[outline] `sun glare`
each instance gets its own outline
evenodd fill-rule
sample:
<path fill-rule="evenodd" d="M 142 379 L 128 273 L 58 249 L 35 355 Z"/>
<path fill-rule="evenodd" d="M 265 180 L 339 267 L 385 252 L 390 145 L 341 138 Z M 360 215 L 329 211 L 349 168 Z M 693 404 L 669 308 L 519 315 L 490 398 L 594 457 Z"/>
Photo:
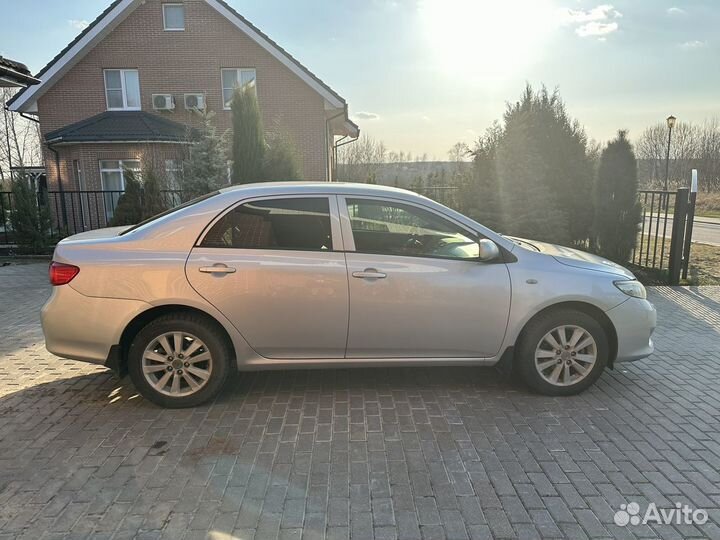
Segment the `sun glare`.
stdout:
<path fill-rule="evenodd" d="M 421 23 L 432 55 L 436 64 L 446 71 L 455 73 L 462 71 L 465 77 L 490 83 L 494 80 L 500 82 L 514 75 L 523 76 L 522 69 L 539 58 L 547 40 L 556 24 L 556 8 L 547 0 L 421 0 L 419 6 Z"/>

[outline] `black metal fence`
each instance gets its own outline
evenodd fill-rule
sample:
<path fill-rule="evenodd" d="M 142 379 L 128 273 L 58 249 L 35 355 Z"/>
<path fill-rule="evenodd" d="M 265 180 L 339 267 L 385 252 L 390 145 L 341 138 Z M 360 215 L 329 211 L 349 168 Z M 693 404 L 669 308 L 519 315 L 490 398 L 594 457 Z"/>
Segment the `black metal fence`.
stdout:
<path fill-rule="evenodd" d="M 669 283 L 678 284 L 681 274 L 687 277 L 695 196 L 689 196 L 688 189 L 682 188 L 676 191 L 642 190 L 637 193 L 642 212 L 638 241 L 632 253 L 631 263 L 641 268 L 667 273 Z M 37 195 L 39 208 L 49 208 L 51 216 L 51 228 L 49 232 L 52 239 L 109 226 L 123 191 L 40 191 Z M 11 215 L 17 210 L 12 192 L 0 192 L 0 244 L 15 244 Z M 459 192 L 457 186 L 435 186 L 415 189 L 419 193 L 451 207 L 457 207 Z M 179 205 L 184 199 L 182 190 L 164 190 L 165 205 L 169 208 Z"/>
<path fill-rule="evenodd" d="M 672 214 L 670 210 L 674 205 L 677 194 L 671 191 L 653 190 L 642 190 L 637 193 L 642 212 L 638 241 L 632 255 L 632 263 L 641 267 L 660 270 L 667 269 L 670 250 L 667 245 L 668 236 L 672 229 Z"/>
<path fill-rule="evenodd" d="M 694 215 L 695 195 L 690 196 L 688 188 L 681 188 L 676 191 L 652 190 L 639 190 L 638 199 L 642 209 L 639 235 L 635 249 L 633 250 L 631 262 L 638 267 L 667 274 L 668 284 L 679 284 L 680 276 L 687 277 L 692 237 L 692 227 Z"/>
<path fill-rule="evenodd" d="M 47 208 L 50 212 L 51 227 L 48 232 L 50 237 L 55 240 L 65 236 L 109 226 L 114 215 L 119 201 L 124 192 L 119 190 L 113 191 L 55 191 L 50 190 L 37 192 L 38 209 Z M 12 216 L 17 210 L 17 205 L 12 192 L 4 191 L 0 193 L 0 244 L 10 245 L 15 243 L 15 235 L 12 224 Z M 168 208 L 179 205 L 183 199 L 183 193 L 179 190 L 163 190 L 162 194 L 165 200 L 165 204 Z"/>

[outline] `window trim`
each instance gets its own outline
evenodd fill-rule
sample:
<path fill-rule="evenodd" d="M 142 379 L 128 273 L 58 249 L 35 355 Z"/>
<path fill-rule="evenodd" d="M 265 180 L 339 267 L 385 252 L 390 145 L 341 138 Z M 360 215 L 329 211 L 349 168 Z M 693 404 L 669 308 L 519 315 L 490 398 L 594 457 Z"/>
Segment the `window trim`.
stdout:
<path fill-rule="evenodd" d="M 128 158 L 130 159 L 99 159 L 98 162 L 100 175 L 101 191 L 115 192 L 118 190 L 108 190 L 104 188 L 103 172 L 121 172 L 122 190 L 124 192 L 126 188 L 125 175 L 125 167 L 122 165 L 127 162 L 137 162 L 139 166 L 136 170 L 140 172 L 141 170 L 142 164 L 140 159 Z M 102 163 L 108 161 L 117 161 L 119 165 L 119 168 L 103 168 Z"/>
<path fill-rule="evenodd" d="M 242 82 L 242 71 L 253 71 L 255 76 L 254 81 L 255 81 L 254 88 L 257 97 L 257 69 L 254 67 L 241 67 L 237 68 L 229 67 L 226 68 L 221 68 L 221 75 L 220 79 L 221 85 L 221 98 L 223 106 L 223 110 L 231 111 L 231 106 L 226 106 L 225 101 L 225 90 L 229 89 L 224 86 L 224 81 L 223 76 L 225 71 L 235 71 L 239 77 L 239 81 Z M 233 90 L 238 87 L 234 87 L 233 89 Z"/>
<path fill-rule="evenodd" d="M 338 207 L 342 233 L 345 246 L 345 252 L 363 255 L 371 255 L 387 257 L 405 257 L 438 260 L 446 260 L 478 264 L 479 259 L 424 255 L 402 254 L 394 254 L 381 252 L 359 251 L 355 245 L 351 219 L 347 210 L 347 199 L 357 199 L 377 201 L 381 203 L 395 204 L 409 206 L 431 213 L 464 231 L 470 236 L 479 240 L 487 237 L 478 231 L 474 230 L 452 218 L 441 213 L 430 207 L 410 201 L 388 197 L 375 196 L 359 194 L 344 194 L 338 196 Z M 497 261 L 504 262 L 502 258 Z M 496 261 L 488 261 L 492 263 Z"/>
<path fill-rule="evenodd" d="M 103 71 L 103 78 L 106 101 L 106 107 L 108 111 L 138 111 L 142 110 L 142 100 L 140 88 L 140 83 L 139 70 L 136 68 L 105 68 Z M 121 90 L 123 103 L 123 107 L 110 107 L 109 102 L 109 97 L 107 83 L 107 78 L 106 74 L 111 71 L 116 71 L 120 73 Z M 127 104 L 127 93 L 125 81 L 125 72 L 137 72 L 139 105 L 138 107 L 129 107 Z"/>
<path fill-rule="evenodd" d="M 247 198 L 235 202 L 223 210 L 209 222 L 201 232 L 195 243 L 194 248 L 211 250 L 257 251 L 267 251 L 313 253 L 344 253 L 343 235 L 341 231 L 340 219 L 338 213 L 337 198 L 335 194 L 319 193 L 295 194 L 277 194 Z M 332 249 L 325 250 L 315 249 L 269 248 L 256 248 L 212 247 L 202 246 L 203 241 L 211 229 L 228 214 L 240 206 L 250 203 L 269 200 L 288 199 L 312 199 L 314 198 L 323 198 L 328 199 L 328 203 L 331 231 Z"/>
<path fill-rule="evenodd" d="M 171 32 L 184 32 L 186 29 L 186 16 L 185 4 L 178 2 L 168 2 L 162 4 L 163 27 L 164 31 Z M 183 10 L 183 28 L 168 28 L 167 24 L 166 11 L 166 7 L 181 7 Z"/>
<path fill-rule="evenodd" d="M 124 193 L 126 189 L 125 168 L 123 164 L 127 162 L 135 162 L 139 165 L 136 171 L 141 171 L 142 163 L 140 159 L 98 159 L 100 178 L 100 184 L 102 193 L 105 218 L 108 222 L 113 216 L 120 198 Z M 105 188 L 103 174 L 106 172 L 120 172 L 120 177 L 122 186 L 122 190 L 108 190 Z M 102 163 L 109 161 L 118 161 L 118 168 L 103 168 Z M 116 204 L 108 206 L 108 201 L 114 200 Z"/>

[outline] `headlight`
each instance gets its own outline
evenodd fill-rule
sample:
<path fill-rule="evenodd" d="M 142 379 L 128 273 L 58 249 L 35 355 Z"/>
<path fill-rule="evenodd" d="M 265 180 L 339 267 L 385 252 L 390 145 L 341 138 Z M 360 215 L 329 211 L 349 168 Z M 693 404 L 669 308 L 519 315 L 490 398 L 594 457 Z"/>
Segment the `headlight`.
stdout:
<path fill-rule="evenodd" d="M 620 281 L 615 281 L 613 282 L 616 287 L 624 293 L 629 296 L 642 299 L 646 299 L 647 295 L 645 287 L 637 280 L 622 280 Z"/>

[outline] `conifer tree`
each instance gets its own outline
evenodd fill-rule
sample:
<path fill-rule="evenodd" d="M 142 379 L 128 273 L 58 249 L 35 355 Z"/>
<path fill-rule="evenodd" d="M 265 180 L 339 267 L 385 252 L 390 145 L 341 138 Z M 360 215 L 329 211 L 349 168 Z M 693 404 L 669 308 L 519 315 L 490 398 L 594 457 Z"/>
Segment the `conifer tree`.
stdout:
<path fill-rule="evenodd" d="M 641 219 L 641 209 L 637 197 L 638 184 L 636 159 L 632 146 L 628 140 L 626 131 L 620 130 L 618 135 L 602 152 L 596 178 L 594 195 L 596 212 L 594 226 L 598 251 L 604 256 L 619 263 L 627 263 L 637 240 L 638 226 Z"/>
<path fill-rule="evenodd" d="M 253 88 L 237 88 L 234 94 L 231 106 L 232 114 L 233 137 L 232 142 L 232 183 L 237 184 L 242 184 L 255 182 L 263 180 L 263 167 L 266 149 L 264 130 L 257 98 Z"/>

